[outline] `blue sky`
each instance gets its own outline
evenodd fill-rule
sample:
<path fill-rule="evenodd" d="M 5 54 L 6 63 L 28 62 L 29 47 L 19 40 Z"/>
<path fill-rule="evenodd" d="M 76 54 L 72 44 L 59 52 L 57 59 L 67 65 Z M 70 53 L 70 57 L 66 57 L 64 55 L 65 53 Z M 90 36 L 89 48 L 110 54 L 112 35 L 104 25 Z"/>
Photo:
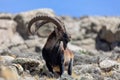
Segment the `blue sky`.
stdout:
<path fill-rule="evenodd" d="M 112 16 L 120 16 L 120 0 L 0 0 L 0 12 L 4 12 L 17 13 L 21 12 L 26 11 L 42 8 L 50 8 L 54 10 L 57 15 L 65 15 L 74 16 L 78 17 L 86 15 L 95 15 Z"/>

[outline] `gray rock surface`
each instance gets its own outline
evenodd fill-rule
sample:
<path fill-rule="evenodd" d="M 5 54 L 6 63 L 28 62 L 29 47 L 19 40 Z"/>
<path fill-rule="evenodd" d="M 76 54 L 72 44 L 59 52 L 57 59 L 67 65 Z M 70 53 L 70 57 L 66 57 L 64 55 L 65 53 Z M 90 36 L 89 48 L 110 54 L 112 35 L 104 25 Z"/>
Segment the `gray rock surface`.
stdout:
<path fill-rule="evenodd" d="M 16 31 L 17 23 L 15 21 L 11 20 L 5 20 L 1 19 L 3 20 L 0 19 L 0 24 L 1 22 L 0 27 L 0 36 L 1 40 L 0 38 L 0 44 L 7 43 L 9 43 L 12 39 L 12 38 L 14 35 Z"/>

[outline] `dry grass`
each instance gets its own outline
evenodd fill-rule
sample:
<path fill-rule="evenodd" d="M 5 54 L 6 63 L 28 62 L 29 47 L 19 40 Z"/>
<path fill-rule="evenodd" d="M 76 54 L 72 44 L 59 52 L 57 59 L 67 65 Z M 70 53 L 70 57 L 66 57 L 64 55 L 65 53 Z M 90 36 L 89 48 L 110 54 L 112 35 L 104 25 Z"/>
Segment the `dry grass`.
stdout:
<path fill-rule="evenodd" d="M 117 61 L 118 62 L 120 63 L 120 58 L 118 58 Z"/>
<path fill-rule="evenodd" d="M 72 75 L 73 78 L 75 79 L 79 79 L 80 77 L 80 75 L 78 75 L 73 72 Z"/>
<path fill-rule="evenodd" d="M 103 72 L 102 70 L 101 75 L 105 77 L 110 76 L 114 75 L 113 74 L 113 71 L 107 72 Z"/>
<path fill-rule="evenodd" d="M 74 79 L 80 79 L 80 75 L 76 75 L 73 71 L 72 76 Z M 50 78 L 46 77 L 46 80 L 58 80 L 55 78 Z"/>
<path fill-rule="evenodd" d="M 0 77 L 4 78 L 6 80 L 18 80 L 18 75 L 15 71 L 8 67 L 2 66 L 0 66 Z"/>

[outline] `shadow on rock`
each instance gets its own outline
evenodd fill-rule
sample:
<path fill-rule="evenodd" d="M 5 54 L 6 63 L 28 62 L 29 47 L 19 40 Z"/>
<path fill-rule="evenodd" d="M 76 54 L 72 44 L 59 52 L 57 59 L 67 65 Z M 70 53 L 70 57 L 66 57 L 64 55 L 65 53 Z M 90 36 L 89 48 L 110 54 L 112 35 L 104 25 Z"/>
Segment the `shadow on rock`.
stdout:
<path fill-rule="evenodd" d="M 99 31 L 95 40 L 96 41 L 95 45 L 97 50 L 108 51 L 110 51 L 114 49 L 115 47 L 119 47 L 120 45 L 120 41 L 116 40 L 117 39 L 115 35 L 117 34 L 115 34 L 110 30 L 107 29 L 106 26 L 102 26 L 101 30 Z"/>

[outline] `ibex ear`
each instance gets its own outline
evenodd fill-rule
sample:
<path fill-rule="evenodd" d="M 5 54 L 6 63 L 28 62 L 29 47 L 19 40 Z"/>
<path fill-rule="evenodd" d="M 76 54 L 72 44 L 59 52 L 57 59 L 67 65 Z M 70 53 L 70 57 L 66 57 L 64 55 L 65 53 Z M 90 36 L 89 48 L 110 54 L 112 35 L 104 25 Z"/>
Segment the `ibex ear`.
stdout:
<path fill-rule="evenodd" d="M 58 30 L 55 26 L 54 28 L 56 35 L 57 37 L 59 33 L 58 34 Z"/>

